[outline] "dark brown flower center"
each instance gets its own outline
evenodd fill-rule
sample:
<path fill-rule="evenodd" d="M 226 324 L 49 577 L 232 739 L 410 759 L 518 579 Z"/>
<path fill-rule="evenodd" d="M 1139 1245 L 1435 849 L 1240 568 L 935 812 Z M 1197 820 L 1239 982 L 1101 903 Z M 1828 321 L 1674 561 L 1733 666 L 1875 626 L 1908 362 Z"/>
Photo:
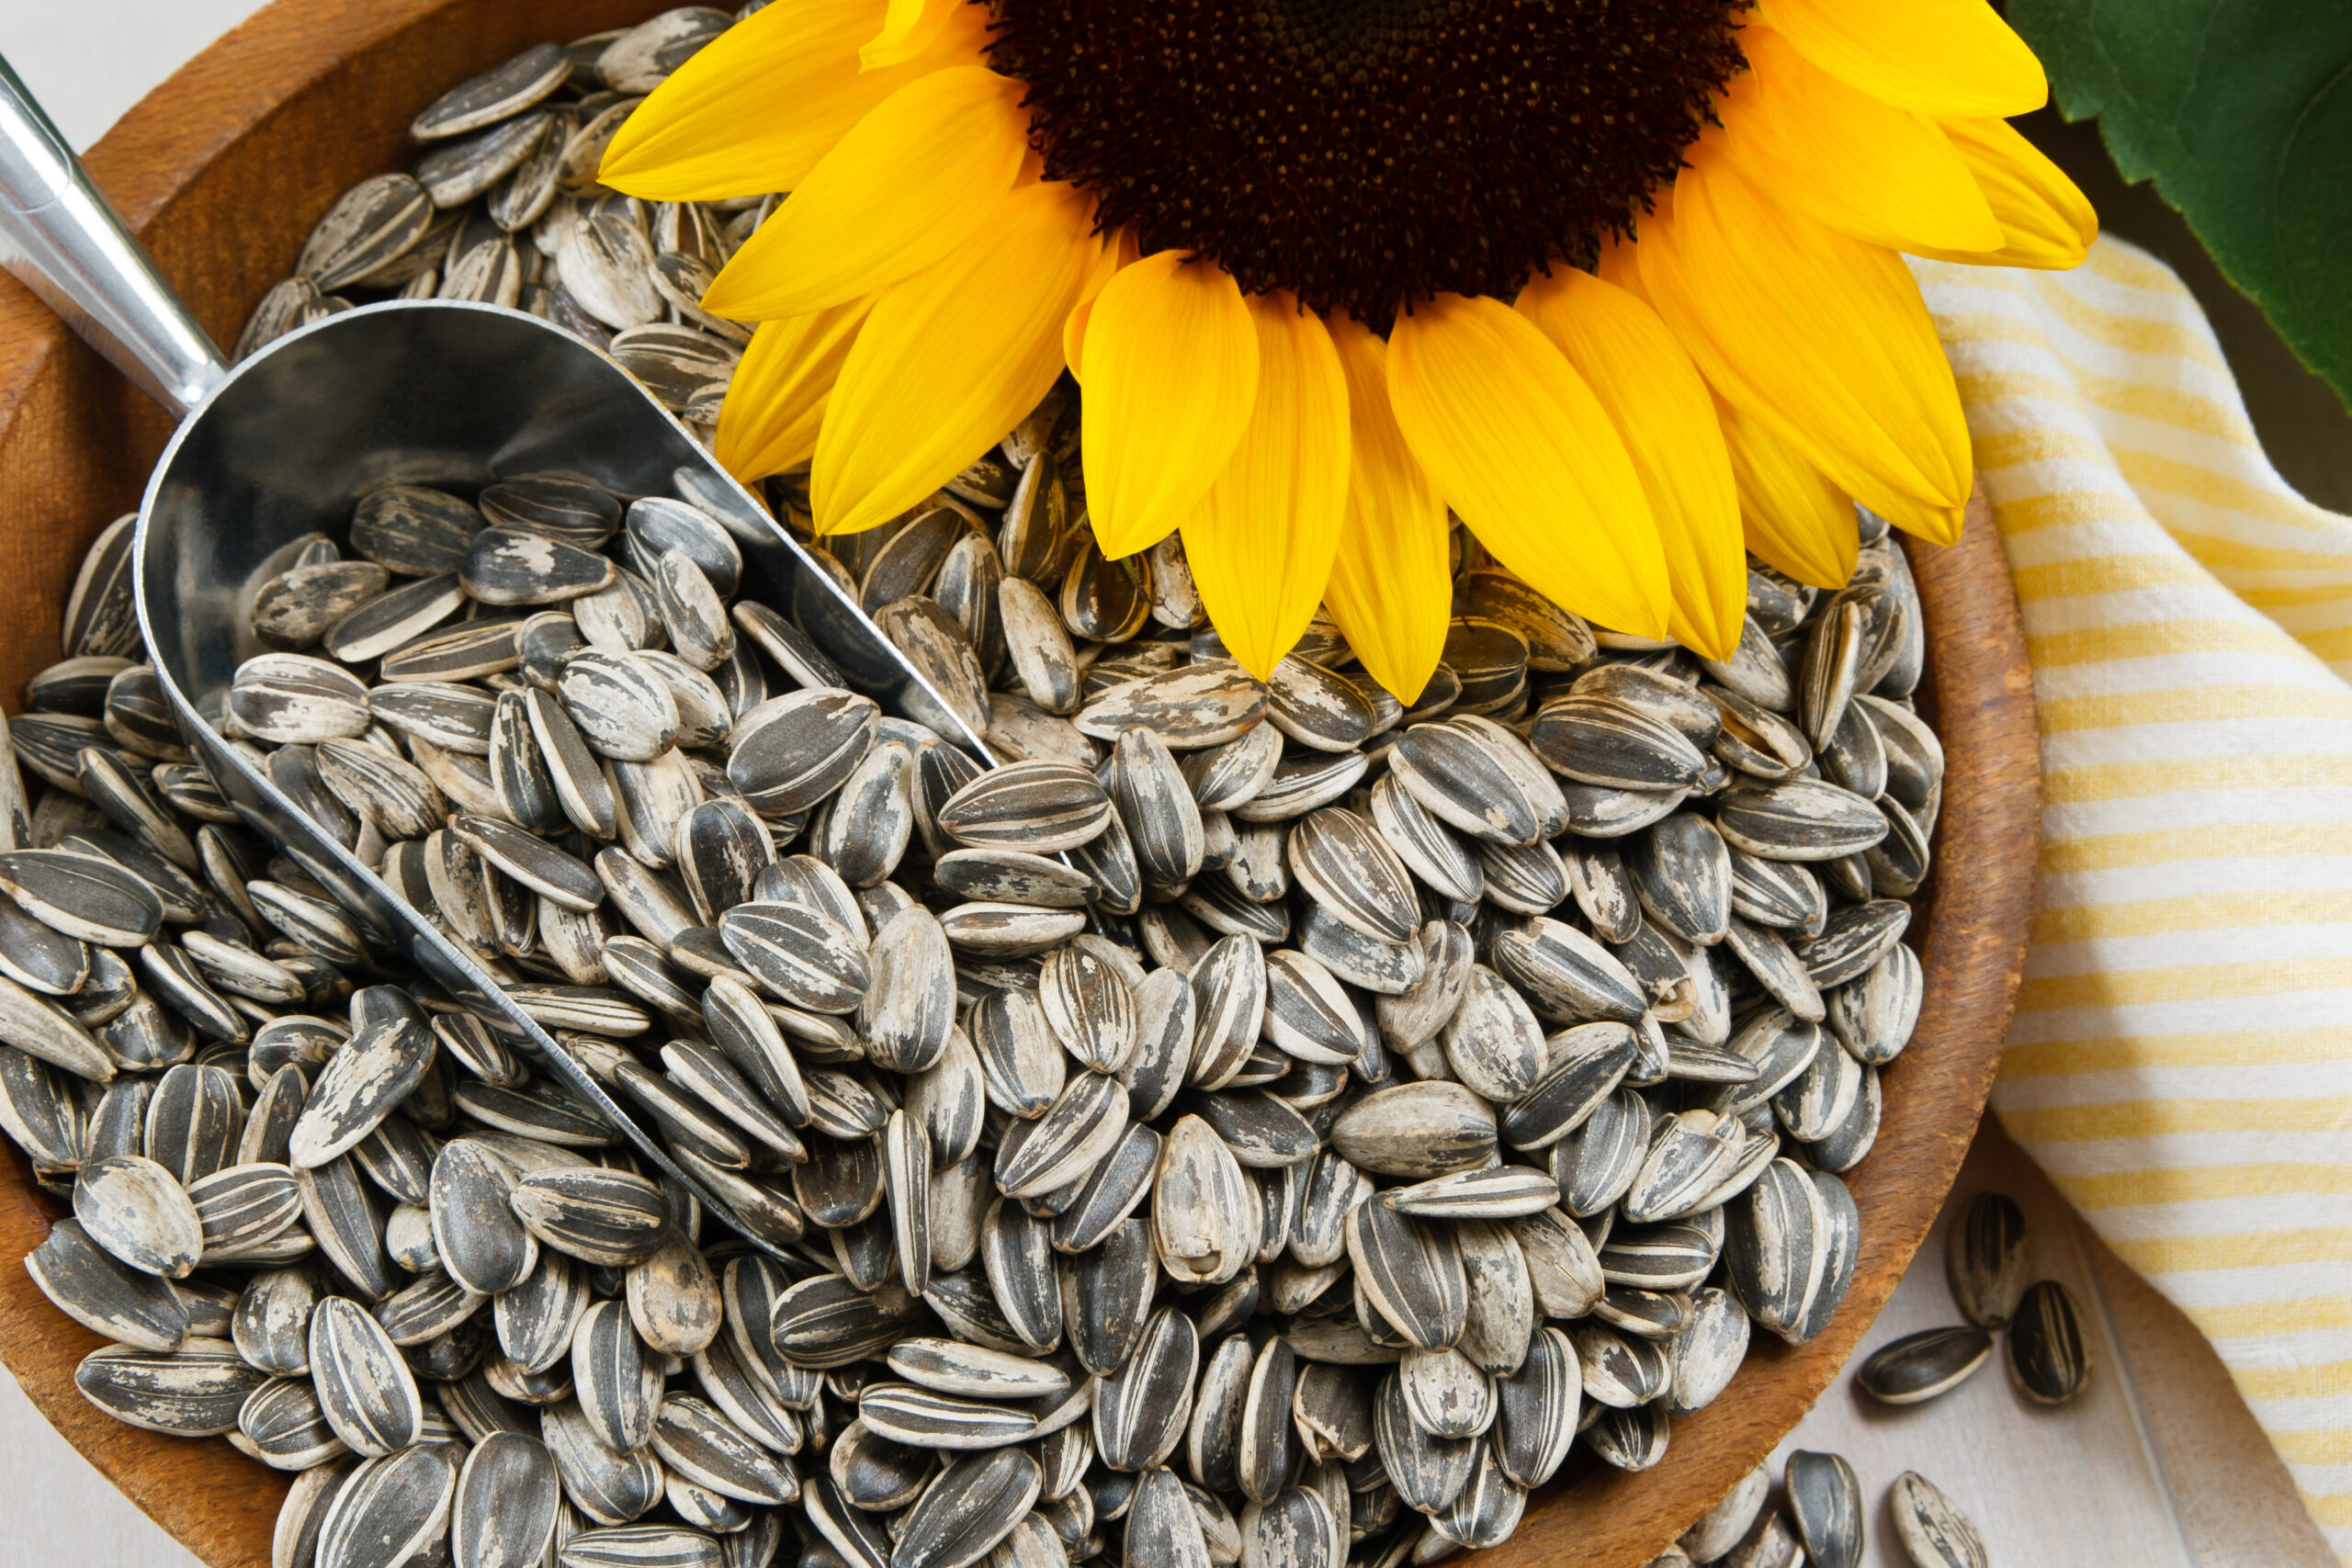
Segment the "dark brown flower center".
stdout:
<path fill-rule="evenodd" d="M 1406 303 L 1442 291 L 1511 296 L 1539 267 L 1588 261 L 1604 234 L 1629 223 L 1708 119 L 1714 92 L 1744 64 L 1735 35 L 1745 0 L 995 0 L 990 63 L 1027 83 L 1032 134 L 1048 176 L 1092 190 L 1105 231 L 1132 224 L 1146 251 L 1176 247 L 1216 260 L 1250 292 L 1287 287 L 1318 310 L 1341 308 L 1382 327 Z"/>

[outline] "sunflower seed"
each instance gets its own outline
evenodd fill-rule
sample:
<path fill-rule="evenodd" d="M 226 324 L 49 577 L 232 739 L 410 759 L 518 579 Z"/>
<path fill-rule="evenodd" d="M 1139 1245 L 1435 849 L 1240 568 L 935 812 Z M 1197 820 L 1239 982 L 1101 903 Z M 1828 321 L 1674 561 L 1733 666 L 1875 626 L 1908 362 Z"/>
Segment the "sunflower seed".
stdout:
<path fill-rule="evenodd" d="M 2032 1272 L 2032 1245 L 2020 1208 L 2005 1194 L 1988 1191 L 1975 1195 L 1948 1234 L 1947 1279 L 1952 1294 L 1963 1315 L 1979 1327 L 1995 1330 L 2012 1323 Z"/>
<path fill-rule="evenodd" d="M 1941 1491 L 1915 1472 L 1906 1472 L 1897 1478 L 1890 1493 L 1890 1506 L 1898 1538 L 1917 1568 L 1989 1568 L 1991 1558 L 1973 1525 Z"/>
<path fill-rule="evenodd" d="M 1771 1485 L 1768 1469 L 1760 1464 L 1745 1476 L 1679 1538 L 1679 1546 L 1692 1562 L 1713 1563 L 1728 1556 L 1748 1531 L 1761 1511 Z"/>
<path fill-rule="evenodd" d="M 172 1172 L 153 1159 L 129 1154 L 94 1160 L 82 1168 L 74 1187 L 74 1213 L 88 1239 L 135 1270 L 169 1279 L 183 1279 L 192 1271 L 204 1248 L 203 1225 L 196 1205 Z"/>
<path fill-rule="evenodd" d="M 2074 1399 L 2087 1383 L 2094 1369 L 2093 1350 L 2068 1291 L 2057 1281 L 2045 1280 L 2030 1286 L 2019 1299 L 2008 1325 L 2007 1361 L 2013 1383 L 2030 1399 L 2041 1404 L 2060 1404 Z"/>
<path fill-rule="evenodd" d="M 457 1479 L 449 1516 L 449 1553 L 455 1568 L 532 1568 L 548 1552 L 558 1527 L 561 1495 L 560 1475 L 549 1450 L 534 1437 L 513 1431 L 493 1431 L 483 1436 L 466 1455 Z"/>
<path fill-rule="evenodd" d="M 1857 1373 L 1857 1384 L 1881 1403 L 1894 1404 L 1920 1403 L 1936 1397 L 1962 1382 L 1990 1358 L 1993 1348 L 1992 1337 L 1980 1327 L 1935 1328 L 1903 1337 L 1872 1353 Z"/>
<path fill-rule="evenodd" d="M 355 1451 L 374 1458 L 396 1452 L 414 1443 L 424 1411 L 413 1377 L 382 1325 L 354 1302 L 332 1295 L 319 1303 L 309 1329 L 310 1367 L 322 1411 L 335 1434 Z"/>
<path fill-rule="evenodd" d="M 51 1303 L 80 1325 L 126 1347 L 166 1354 L 178 1349 L 189 1335 L 189 1313 L 176 1293 L 154 1273 L 130 1267 L 93 1239 L 78 1221 L 68 1219 L 56 1222 L 42 1243 L 25 1257 L 26 1271 Z"/>
<path fill-rule="evenodd" d="M 86 1355 L 74 1370 L 75 1387 L 94 1404 L 119 1421 L 149 1430 L 187 1437 L 220 1435 L 234 1429 L 243 1403 L 267 1380 L 267 1374 L 246 1365 L 228 1340 L 189 1337 L 175 1350 L 163 1352 L 114 1345 Z"/>

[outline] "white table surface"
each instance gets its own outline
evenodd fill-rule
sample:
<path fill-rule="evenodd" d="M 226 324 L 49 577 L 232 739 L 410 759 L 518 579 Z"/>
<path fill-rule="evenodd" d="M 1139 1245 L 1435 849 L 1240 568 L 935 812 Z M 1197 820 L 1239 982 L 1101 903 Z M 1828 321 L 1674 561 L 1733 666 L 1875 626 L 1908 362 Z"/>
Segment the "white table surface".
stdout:
<path fill-rule="evenodd" d="M 1854 1462 L 1869 1498 L 1872 1568 L 1902 1568 L 1882 1499 L 1896 1473 L 1916 1467 L 1938 1482 L 1976 1519 L 2002 1568 L 2063 1563 L 2131 1563 L 2147 1568 L 2326 1568 L 2331 1559 L 2297 1504 L 2291 1485 L 2210 1351 L 2183 1320 L 2088 1238 L 2015 1148 L 1993 1134 L 1974 1151 L 1957 1193 L 1998 1185 L 2023 1202 L 2040 1239 L 2041 1270 L 2065 1280 L 2095 1319 L 2101 1365 L 2086 1397 L 2061 1412 L 2031 1407 L 1991 1368 L 1942 1402 L 1901 1412 L 1877 1409 L 1852 1390 L 1849 1371 L 1782 1448 L 1841 1451 Z M 255 0 L 0 0 L 0 55 L 5 55 L 77 147 L 85 147 L 176 66 L 256 8 Z M 4 1372 L 0 1379 L 0 1568 L 192 1568 L 198 1562 L 123 1499 L 43 1421 Z M 1942 1280 L 1940 1225 L 1863 1348 L 1955 1318 Z"/>

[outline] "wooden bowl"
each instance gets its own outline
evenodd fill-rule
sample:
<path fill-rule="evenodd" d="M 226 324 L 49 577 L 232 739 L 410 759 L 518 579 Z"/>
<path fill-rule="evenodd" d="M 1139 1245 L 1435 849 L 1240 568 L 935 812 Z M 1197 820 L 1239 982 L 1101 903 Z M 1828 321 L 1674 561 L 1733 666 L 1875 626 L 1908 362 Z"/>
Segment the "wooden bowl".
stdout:
<path fill-rule="evenodd" d="M 1952 1182 L 1989 1089 L 2019 976 L 2037 842 L 2038 771 L 2029 669 L 2003 553 L 1980 492 L 1962 545 L 1911 550 L 1928 619 L 1931 688 L 1951 779 L 1936 836 L 1937 877 L 1921 895 L 1910 938 L 1923 954 L 1928 998 L 1913 1044 L 1886 1077 L 1883 1131 L 1854 1186 L 1862 1225 L 1862 1252 L 1848 1302 L 1821 1338 L 1793 1350 L 1767 1335 L 1717 1404 L 1676 1426 L 1668 1459 L 1645 1474 L 1582 1471 L 1534 1501 L 1517 1537 L 1487 1556 L 1487 1568 L 1566 1562 L 1623 1568 L 1645 1562 L 1765 1456 L 1827 1385 L 1893 1290 Z M 89 153 L 88 166 L 218 343 L 233 343 L 252 305 L 291 268 L 311 225 L 335 196 L 365 176 L 413 163 L 405 126 L 439 92 L 534 44 L 637 21 L 662 8 L 661 0 L 278 0 L 186 66 L 135 109 Z M 12 710 L 28 677 L 58 658 L 62 604 L 85 547 L 106 521 L 134 508 L 169 422 L 10 279 L 0 277 L 0 688 Z M 19 1266 L 62 1208 L 37 1189 L 21 1156 L 0 1167 L 0 1359 L 56 1427 L 141 1509 L 216 1568 L 265 1568 L 287 1480 L 216 1440 L 176 1439 L 119 1425 L 83 1401 L 71 1381 L 77 1361 L 102 1342 L 53 1309 Z"/>

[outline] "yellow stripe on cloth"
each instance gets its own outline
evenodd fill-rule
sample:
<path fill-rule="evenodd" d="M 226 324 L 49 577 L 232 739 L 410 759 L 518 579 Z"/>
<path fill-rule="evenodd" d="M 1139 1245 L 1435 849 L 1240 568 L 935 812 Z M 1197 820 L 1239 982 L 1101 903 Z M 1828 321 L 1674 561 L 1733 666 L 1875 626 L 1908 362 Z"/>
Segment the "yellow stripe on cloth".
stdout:
<path fill-rule="evenodd" d="M 2295 495 L 2265 459 L 2219 345 L 2194 300 L 2170 270 L 2133 247 L 2103 238 L 2076 272 L 2053 274 L 1912 264 L 1962 387 L 1978 463 L 2013 568 L 2034 667 L 2044 771 L 2043 838 L 2031 949 L 1994 1108 L 2104 1238 L 2186 1312 L 2215 1345 L 2339 1558 L 2352 1564 L 2352 522 Z"/>

